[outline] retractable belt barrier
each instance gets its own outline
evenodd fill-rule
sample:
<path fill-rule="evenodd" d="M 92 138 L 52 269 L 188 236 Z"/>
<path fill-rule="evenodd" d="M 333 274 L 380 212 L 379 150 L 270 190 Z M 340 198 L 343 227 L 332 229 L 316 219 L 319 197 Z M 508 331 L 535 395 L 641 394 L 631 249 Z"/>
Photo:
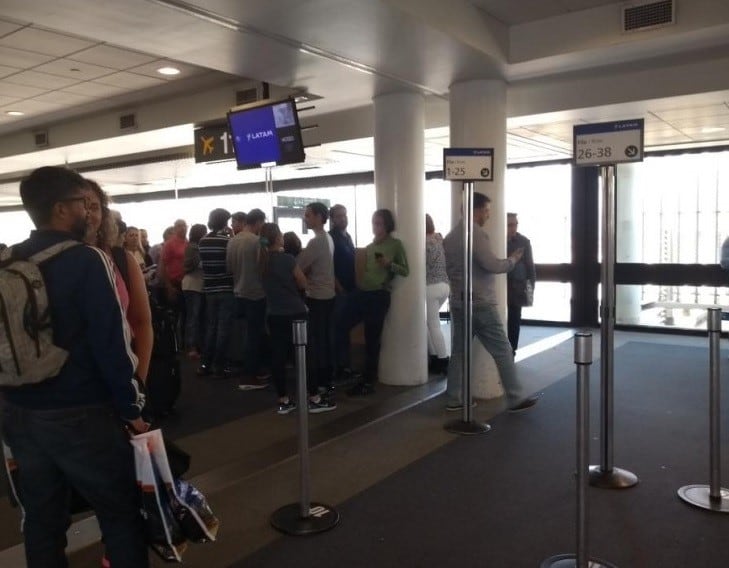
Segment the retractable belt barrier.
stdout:
<path fill-rule="evenodd" d="M 272 515 L 270 521 L 273 527 L 283 533 L 296 536 L 310 535 L 326 531 L 337 525 L 340 519 L 338 512 L 330 506 L 319 503 L 310 503 L 310 468 L 309 451 L 307 377 L 306 364 L 307 323 L 303 320 L 297 320 L 292 323 L 297 377 L 297 399 L 299 452 L 300 468 L 300 501 L 277 509 Z"/>
<path fill-rule="evenodd" d="M 722 313 L 720 308 L 707 308 L 707 325 L 709 341 L 710 371 L 710 407 L 709 411 L 710 419 L 710 485 L 704 485 L 695 484 L 681 487 L 678 491 L 679 497 L 691 505 L 710 510 L 724 513 L 729 512 L 729 490 L 721 487 L 720 418 L 720 340 Z"/>
<path fill-rule="evenodd" d="M 562 554 L 551 557 L 542 562 L 541 568 L 616 568 L 614 565 L 601 560 L 589 558 L 588 549 L 588 503 L 587 494 L 588 486 L 589 450 L 589 396 L 590 366 L 592 362 L 592 334 L 587 332 L 577 332 L 574 337 L 574 361 L 576 365 L 577 377 L 576 441 L 577 467 L 577 502 L 576 511 L 577 523 L 576 538 L 577 550 L 576 554 Z"/>

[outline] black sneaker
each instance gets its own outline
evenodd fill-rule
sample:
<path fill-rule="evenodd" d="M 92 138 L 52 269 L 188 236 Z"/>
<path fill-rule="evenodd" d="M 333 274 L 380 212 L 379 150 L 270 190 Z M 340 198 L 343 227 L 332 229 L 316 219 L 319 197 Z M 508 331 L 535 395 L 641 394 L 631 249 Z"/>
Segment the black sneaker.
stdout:
<path fill-rule="evenodd" d="M 308 409 L 309 413 L 313 414 L 326 412 L 335 410 L 337 408 L 336 403 L 329 399 L 321 396 L 319 401 L 314 401 L 310 399 L 308 402 Z"/>
<path fill-rule="evenodd" d="M 254 390 L 259 390 L 267 388 L 269 384 L 267 380 L 263 380 L 256 377 L 245 377 L 238 386 L 238 389 L 243 391 Z"/>
<path fill-rule="evenodd" d="M 347 395 L 352 397 L 357 396 L 366 396 L 374 394 L 375 390 L 373 385 L 365 382 L 361 382 L 356 385 L 348 390 L 347 391 Z"/>
<path fill-rule="evenodd" d="M 287 402 L 280 402 L 278 406 L 277 413 L 280 415 L 285 415 L 291 412 L 296 409 L 296 404 L 292 399 Z"/>
<path fill-rule="evenodd" d="M 209 366 L 205 364 L 201 364 L 198 368 L 196 372 L 196 375 L 202 377 L 209 376 L 213 373 Z"/>
<path fill-rule="evenodd" d="M 524 400 L 520 403 L 516 405 L 509 408 L 509 412 L 514 413 L 525 411 L 531 408 L 536 405 L 540 397 L 537 395 L 528 398 Z"/>

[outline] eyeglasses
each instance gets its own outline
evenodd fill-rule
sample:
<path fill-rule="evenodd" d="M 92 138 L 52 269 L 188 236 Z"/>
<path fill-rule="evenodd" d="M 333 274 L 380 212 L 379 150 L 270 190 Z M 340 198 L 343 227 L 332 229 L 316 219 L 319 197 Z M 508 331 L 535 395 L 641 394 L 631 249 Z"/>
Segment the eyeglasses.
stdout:
<path fill-rule="evenodd" d="M 87 199 L 83 196 L 77 196 L 75 197 L 71 197 L 65 198 L 58 200 L 61 202 L 70 202 L 79 201 L 84 202 L 85 207 L 87 204 Z"/>

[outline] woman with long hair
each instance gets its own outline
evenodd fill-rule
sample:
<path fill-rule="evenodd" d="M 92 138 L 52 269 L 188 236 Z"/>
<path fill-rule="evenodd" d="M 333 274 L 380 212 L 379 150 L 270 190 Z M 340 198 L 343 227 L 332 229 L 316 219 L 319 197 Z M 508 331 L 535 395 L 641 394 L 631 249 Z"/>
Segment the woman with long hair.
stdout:
<path fill-rule="evenodd" d="M 450 290 L 448 277 L 446 272 L 445 255 L 443 248 L 443 239 L 441 233 L 436 233 L 433 221 L 430 215 L 426 214 L 426 313 L 429 365 L 429 370 L 441 374 L 446 373 L 449 360 L 445 339 L 441 329 L 439 312 L 442 305 L 448 297 Z"/>
<path fill-rule="evenodd" d="M 262 283 L 266 296 L 268 315 L 267 321 L 271 338 L 272 360 L 272 376 L 278 399 L 278 414 L 287 414 L 295 408 L 295 403 L 286 391 L 285 364 L 293 344 L 292 325 L 294 320 L 307 320 L 307 309 L 301 294 L 306 287 L 306 278 L 293 257 L 283 251 L 283 237 L 277 223 L 266 223 L 261 227 L 260 238 L 259 267 Z M 312 413 L 318 413 L 336 409 L 336 405 L 318 393 L 318 389 L 309 387 L 308 410 Z"/>
<path fill-rule="evenodd" d="M 355 265 L 357 288 L 348 299 L 342 317 L 344 333 L 348 334 L 354 326 L 361 322 L 364 322 L 366 359 L 363 380 L 346 392 L 351 396 L 362 396 L 372 394 L 378 377 L 379 358 L 382 331 L 385 318 L 390 306 L 390 292 L 394 276 L 406 277 L 410 272 L 404 246 L 400 240 L 392 236 L 395 226 L 394 217 L 389 209 L 378 209 L 372 216 L 373 241 L 363 250 L 357 250 Z M 340 336 L 338 349 L 345 349 L 344 344 Z"/>
<path fill-rule="evenodd" d="M 109 207 L 109 198 L 100 186 L 95 181 L 87 179 L 87 186 L 84 191 L 88 209 L 86 243 L 101 249 L 112 259 L 115 272 L 117 290 L 132 333 L 132 348 L 138 359 L 136 375 L 142 382 L 146 382 L 150 364 L 153 342 L 153 332 L 150 306 L 143 274 L 139 265 L 131 253 L 115 245 L 118 238 L 117 223 L 114 214 Z"/>

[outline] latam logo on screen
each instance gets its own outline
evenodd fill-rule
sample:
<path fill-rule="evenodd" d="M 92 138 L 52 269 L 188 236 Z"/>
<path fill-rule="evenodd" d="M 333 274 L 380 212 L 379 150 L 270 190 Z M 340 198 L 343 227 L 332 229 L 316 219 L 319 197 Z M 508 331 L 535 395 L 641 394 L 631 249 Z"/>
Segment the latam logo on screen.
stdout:
<path fill-rule="evenodd" d="M 265 131 L 261 131 L 252 133 L 248 133 L 246 136 L 248 142 L 259 139 L 273 137 L 275 133 L 271 130 L 267 130 Z"/>

